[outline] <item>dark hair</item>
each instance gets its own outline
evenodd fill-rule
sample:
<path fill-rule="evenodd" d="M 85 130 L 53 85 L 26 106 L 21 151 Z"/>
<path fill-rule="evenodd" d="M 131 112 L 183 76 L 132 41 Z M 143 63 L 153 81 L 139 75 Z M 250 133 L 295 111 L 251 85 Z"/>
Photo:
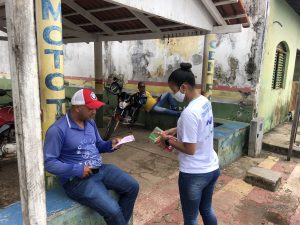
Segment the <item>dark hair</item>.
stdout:
<path fill-rule="evenodd" d="M 192 65 L 189 63 L 181 63 L 179 68 L 172 72 L 168 79 L 168 82 L 172 82 L 173 83 L 177 86 L 179 87 L 184 83 L 188 83 L 191 87 L 195 87 L 195 77 L 192 71 L 191 72 Z"/>
<path fill-rule="evenodd" d="M 145 82 L 141 81 L 139 82 L 138 83 L 138 87 L 142 85 L 146 86 L 145 85 Z"/>

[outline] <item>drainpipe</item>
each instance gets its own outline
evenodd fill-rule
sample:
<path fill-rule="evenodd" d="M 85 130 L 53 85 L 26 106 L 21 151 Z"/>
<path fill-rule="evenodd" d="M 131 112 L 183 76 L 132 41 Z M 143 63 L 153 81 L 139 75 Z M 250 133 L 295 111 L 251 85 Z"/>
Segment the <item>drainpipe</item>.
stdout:
<path fill-rule="evenodd" d="M 209 34 L 205 35 L 204 56 L 203 64 L 202 77 L 201 93 L 204 95 L 211 101 L 212 92 L 213 86 L 213 80 L 215 63 L 215 59 L 216 43 L 217 39 L 216 34 Z"/>
<path fill-rule="evenodd" d="M 40 78 L 40 92 L 42 116 L 42 127 L 43 139 L 47 130 L 55 121 L 65 113 L 65 98 L 64 75 L 63 41 L 62 32 L 61 0 L 37 0 L 36 3 L 37 39 L 38 47 L 39 74 Z"/>

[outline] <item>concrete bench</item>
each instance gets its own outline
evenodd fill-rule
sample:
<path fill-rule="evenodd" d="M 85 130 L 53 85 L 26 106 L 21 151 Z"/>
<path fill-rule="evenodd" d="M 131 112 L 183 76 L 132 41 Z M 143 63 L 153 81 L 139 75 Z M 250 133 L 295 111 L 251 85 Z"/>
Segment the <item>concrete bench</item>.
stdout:
<path fill-rule="evenodd" d="M 214 149 L 218 155 L 221 167 L 228 165 L 243 155 L 246 151 L 248 141 L 249 125 L 248 123 L 227 120 L 216 118 L 214 118 Z"/>
<path fill-rule="evenodd" d="M 56 188 L 46 192 L 47 221 L 47 225 L 61 225 L 59 224 L 68 225 L 106 225 L 104 220 L 97 212 L 79 204 L 67 197 L 62 188 Z M 22 213 L 20 201 L 13 204 L 3 209 L 0 209 L 0 225 L 22 225 Z M 110 191 L 113 197 L 117 199 L 117 196 L 114 192 Z M 132 221 L 128 224 L 132 225 Z"/>

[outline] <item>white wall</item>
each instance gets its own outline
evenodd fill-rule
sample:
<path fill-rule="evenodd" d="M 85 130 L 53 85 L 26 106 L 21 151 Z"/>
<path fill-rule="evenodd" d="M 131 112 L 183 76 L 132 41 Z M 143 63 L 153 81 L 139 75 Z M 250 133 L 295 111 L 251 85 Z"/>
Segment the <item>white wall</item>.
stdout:
<path fill-rule="evenodd" d="M 9 78 L 10 76 L 9 59 L 8 46 L 8 42 L 6 41 L 0 41 L 0 60 L 1 58 L 0 65 L 0 78 L 4 78 L 2 77 Z M 3 36 L 3 32 L 0 31 L 0 35 Z"/>
<path fill-rule="evenodd" d="M 77 44 L 66 44 L 64 47 L 64 62 L 65 76 L 86 77 L 93 77 L 95 76 L 94 67 L 94 44 L 92 43 L 86 44 L 88 43 L 79 43 Z"/>

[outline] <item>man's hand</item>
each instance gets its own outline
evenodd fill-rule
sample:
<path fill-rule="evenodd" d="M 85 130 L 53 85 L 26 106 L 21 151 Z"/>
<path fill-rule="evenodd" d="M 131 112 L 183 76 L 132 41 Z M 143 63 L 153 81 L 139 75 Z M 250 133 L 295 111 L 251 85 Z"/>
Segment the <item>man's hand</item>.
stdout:
<path fill-rule="evenodd" d="M 92 166 L 89 166 L 85 165 L 84 168 L 83 174 L 81 178 L 85 178 L 91 175 L 92 173 Z"/>
<path fill-rule="evenodd" d="M 120 149 L 122 145 L 120 145 L 116 147 L 115 147 L 121 140 L 121 138 L 113 138 L 112 141 L 112 148 L 115 150 Z"/>

